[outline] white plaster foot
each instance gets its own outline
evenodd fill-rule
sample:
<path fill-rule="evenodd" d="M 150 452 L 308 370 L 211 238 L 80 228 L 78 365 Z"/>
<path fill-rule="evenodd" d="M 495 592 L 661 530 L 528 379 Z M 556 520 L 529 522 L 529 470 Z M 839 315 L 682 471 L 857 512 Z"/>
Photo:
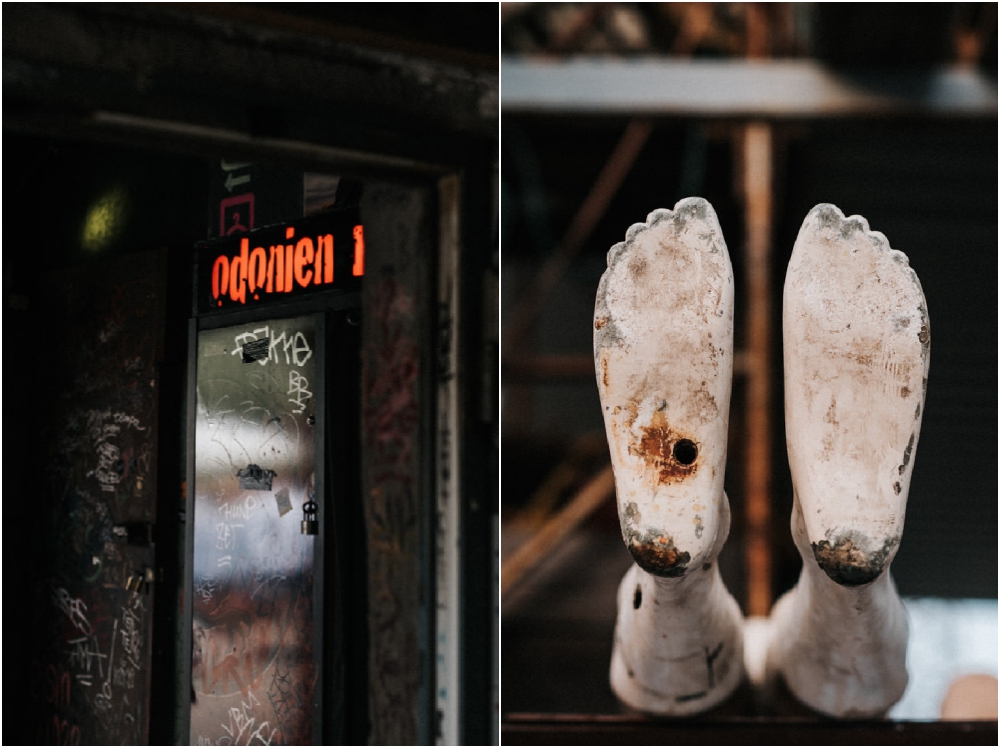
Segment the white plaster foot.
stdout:
<path fill-rule="evenodd" d="M 611 686 L 618 698 L 634 709 L 654 714 L 681 716 L 700 713 L 721 704 L 737 689 L 744 677 L 741 613 L 736 602 L 724 586 L 716 563 L 707 563 L 681 577 L 666 578 L 653 575 L 634 564 L 624 577 L 618 590 L 618 612 L 610 673 Z"/>
<path fill-rule="evenodd" d="M 901 697 L 907 682 L 905 659 L 908 630 L 905 611 L 887 570 L 900 542 L 923 406 L 929 358 L 929 325 L 922 288 L 904 253 L 891 249 L 886 239 L 857 215 L 846 219 L 837 207 L 823 203 L 810 210 L 800 230 L 787 271 L 783 308 L 786 434 L 794 491 L 792 533 L 804 563 L 798 585 L 777 603 L 773 612 L 768 667 L 782 676 L 793 694 L 810 707 L 834 717 L 880 715 Z"/>
<path fill-rule="evenodd" d="M 628 230 L 625 242 L 612 246 L 596 299 L 594 345 L 597 378 L 614 472 L 623 539 L 637 564 L 622 581 L 611 675 L 612 688 L 625 703 L 642 711 L 678 715 L 700 712 L 719 704 L 737 687 L 743 675 L 739 608 L 722 583 L 714 562 L 729 531 L 729 506 L 723 490 L 732 370 L 733 278 L 726 246 L 712 205 L 699 197 L 681 200 L 673 210 L 657 210 Z"/>

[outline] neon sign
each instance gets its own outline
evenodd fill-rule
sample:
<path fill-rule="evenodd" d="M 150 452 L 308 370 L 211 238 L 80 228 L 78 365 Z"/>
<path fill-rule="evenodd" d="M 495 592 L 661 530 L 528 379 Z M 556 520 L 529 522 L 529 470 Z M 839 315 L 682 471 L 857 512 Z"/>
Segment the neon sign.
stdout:
<path fill-rule="evenodd" d="M 242 308 L 320 291 L 357 289 L 364 272 L 365 245 L 363 228 L 355 210 L 331 212 L 285 224 L 267 227 L 201 244 L 198 251 L 198 306 L 200 311 Z"/>

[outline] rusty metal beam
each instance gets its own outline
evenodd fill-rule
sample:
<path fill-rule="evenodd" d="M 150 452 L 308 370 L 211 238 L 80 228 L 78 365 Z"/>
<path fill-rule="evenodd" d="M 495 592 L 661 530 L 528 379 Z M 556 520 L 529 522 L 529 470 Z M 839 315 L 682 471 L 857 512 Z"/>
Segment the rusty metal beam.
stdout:
<path fill-rule="evenodd" d="M 564 236 L 518 301 L 506 323 L 503 338 L 503 348 L 505 352 L 514 351 L 533 320 L 535 315 L 553 287 L 568 267 L 603 215 L 652 131 L 652 123 L 645 119 L 633 119 L 629 123 L 586 198 L 573 218 Z"/>
<path fill-rule="evenodd" d="M 770 495 L 771 473 L 770 387 L 771 305 L 770 262 L 772 231 L 772 191 L 773 135 L 771 125 L 759 122 L 747 124 L 742 134 L 742 189 L 745 202 L 745 246 L 748 298 L 745 364 L 747 380 L 746 413 L 747 425 L 745 490 L 746 524 L 747 612 L 750 616 L 767 616 L 771 606 Z"/>

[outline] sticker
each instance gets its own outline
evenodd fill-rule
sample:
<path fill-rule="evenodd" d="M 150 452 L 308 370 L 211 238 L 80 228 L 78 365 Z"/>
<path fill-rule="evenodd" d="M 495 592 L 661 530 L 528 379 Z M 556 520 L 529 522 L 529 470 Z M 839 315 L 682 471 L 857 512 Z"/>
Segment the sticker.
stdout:
<path fill-rule="evenodd" d="M 242 345 L 242 359 L 243 363 L 252 363 L 269 358 L 270 342 L 270 337 L 265 337 L 260 339 L 247 342 Z"/>
<path fill-rule="evenodd" d="M 281 490 L 274 494 L 279 512 L 279 516 L 283 516 L 292 510 L 292 507 L 288 490 L 287 488 L 282 488 Z"/>
<path fill-rule="evenodd" d="M 220 236 L 226 236 L 236 233 L 245 232 L 254 228 L 254 193 L 247 193 L 223 199 L 220 203 L 220 221 L 219 230 Z M 237 182 L 242 177 L 237 177 L 227 186 L 236 186 Z"/>
<path fill-rule="evenodd" d="M 247 467 L 238 471 L 237 475 L 240 479 L 239 486 L 241 490 L 271 490 L 273 477 L 277 475 L 275 471 L 262 468 L 255 464 L 249 464 Z"/>

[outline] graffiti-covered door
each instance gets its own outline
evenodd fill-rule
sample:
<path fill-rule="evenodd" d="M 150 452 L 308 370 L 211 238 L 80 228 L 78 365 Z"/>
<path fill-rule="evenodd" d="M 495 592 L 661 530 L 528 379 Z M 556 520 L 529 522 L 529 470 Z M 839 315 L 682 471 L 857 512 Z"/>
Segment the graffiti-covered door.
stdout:
<path fill-rule="evenodd" d="M 7 470 L 33 476 L 29 491 L 7 491 L 7 502 L 28 502 L 35 510 L 34 526 L 16 524 L 8 540 L 7 560 L 34 581 L 32 595 L 10 617 L 30 620 L 27 639 L 7 648 L 30 646 L 32 654 L 28 683 L 34 714 L 9 713 L 11 726 L 30 719 L 33 743 L 63 745 L 134 745 L 147 743 L 149 728 L 151 640 L 155 573 L 153 526 L 156 517 L 158 420 L 165 292 L 162 254 L 145 252 L 48 276 L 44 285 L 48 305 L 40 310 L 39 330 L 52 330 L 54 343 L 36 346 L 29 373 L 37 407 L 37 443 L 30 440 L 25 462 L 9 461 Z M 19 672 L 5 672 L 5 685 L 20 689 Z M 8 439 L 25 439 L 25 432 L 8 430 Z M 20 390 L 14 397 L 31 397 Z"/>
<path fill-rule="evenodd" d="M 306 316 L 200 331 L 197 339 L 193 557 L 191 742 L 196 745 L 305 744 L 315 743 L 314 712 L 319 676 L 319 653 L 314 653 L 315 600 L 314 537 L 306 510 L 318 509 L 317 479 L 318 431 L 317 318 Z"/>

